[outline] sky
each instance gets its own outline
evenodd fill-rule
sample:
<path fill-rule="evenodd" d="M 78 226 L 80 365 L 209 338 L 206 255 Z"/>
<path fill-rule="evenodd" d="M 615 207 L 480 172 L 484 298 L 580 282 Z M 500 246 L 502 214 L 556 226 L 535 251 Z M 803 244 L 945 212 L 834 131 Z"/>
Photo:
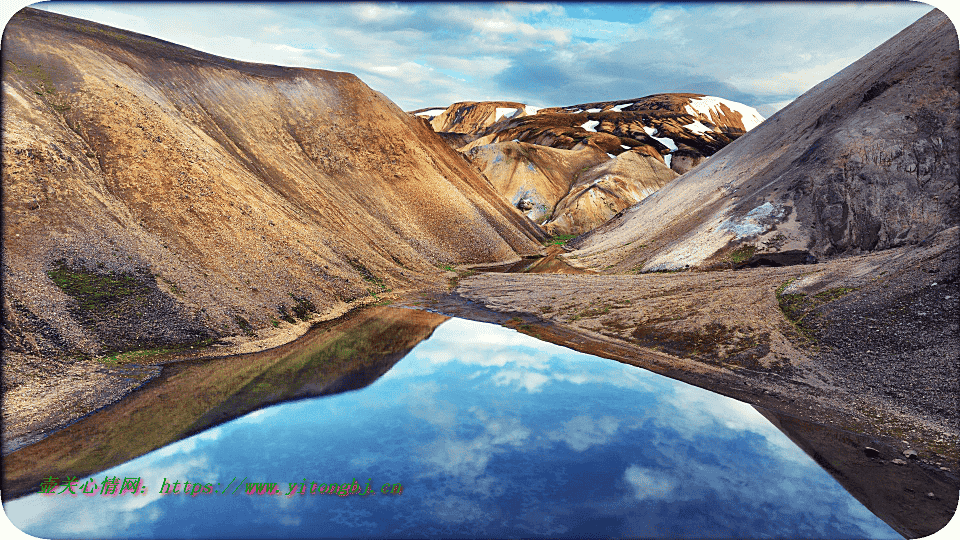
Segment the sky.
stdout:
<path fill-rule="evenodd" d="M 448 105 L 457 101 L 510 100 L 541 107 L 635 98 L 662 92 L 697 92 L 734 100 L 755 107 L 766 117 L 882 43 L 932 9 L 929 5 L 912 2 L 858 3 L 527 3 L 267 3 L 41 2 L 36 7 L 153 36 L 213 54 L 246 61 L 351 72 L 407 110 Z"/>

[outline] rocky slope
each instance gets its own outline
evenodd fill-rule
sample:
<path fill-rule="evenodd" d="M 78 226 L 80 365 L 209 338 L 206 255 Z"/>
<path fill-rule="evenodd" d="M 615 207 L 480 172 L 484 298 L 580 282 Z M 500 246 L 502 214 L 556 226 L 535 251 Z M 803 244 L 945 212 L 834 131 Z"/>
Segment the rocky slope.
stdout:
<path fill-rule="evenodd" d="M 586 171 L 576 177 L 567 195 L 557 203 L 551 219 L 544 224 L 544 230 L 553 235 L 574 235 L 586 232 L 605 222 L 621 211 L 652 194 L 677 177 L 677 173 L 663 165 L 654 157 L 639 152 L 625 152 Z"/>
<path fill-rule="evenodd" d="M 542 223 L 550 219 L 556 206 L 571 190 L 571 178 L 575 180 L 586 171 L 609 160 L 608 155 L 594 145 L 586 144 L 570 149 L 556 149 L 545 146 L 521 142 L 504 142 L 479 146 L 470 149 L 465 155 L 477 166 L 498 192 L 505 196 L 510 203 L 535 222 Z"/>
<path fill-rule="evenodd" d="M 960 222 L 958 196 L 960 55 L 955 28 L 943 14 L 935 10 L 844 70 L 814 88 L 694 170 L 574 243 L 576 265 L 625 271 L 650 271 L 726 265 L 759 256 L 800 262 L 841 254 L 850 254 L 914 244 Z"/>
<path fill-rule="evenodd" d="M 430 129 L 350 74 L 246 63 L 213 56 L 146 36 L 27 8 L 12 18 L 3 35 L 3 259 L 4 355 L 4 384 L 17 385 L 50 368 L 54 358 L 94 356 L 134 349 L 201 343 L 229 334 L 245 333 L 396 289 L 444 282 L 442 265 L 510 260 L 538 253 L 543 233 L 499 196 L 482 176 Z"/>
<path fill-rule="evenodd" d="M 464 152 L 484 173 L 501 193 L 529 217 L 556 235 L 580 234 L 590 230 L 692 168 L 762 121 L 762 117 L 752 108 L 724 99 L 698 94 L 660 94 L 638 99 L 592 103 L 537 110 L 518 102 L 472 102 L 456 103 L 444 109 L 422 109 L 411 113 L 425 119 L 453 146 Z M 552 165 L 552 171 L 545 171 L 542 166 L 524 155 L 532 151 L 533 145 L 552 148 L 558 156 L 568 152 L 563 162 L 579 161 L 584 152 L 612 160 L 627 153 L 635 156 L 596 170 Z M 600 177 L 612 178 L 608 172 L 612 168 L 617 169 L 615 179 L 600 184 L 595 182 Z M 521 155 L 516 152 L 516 144 L 527 149 Z"/>

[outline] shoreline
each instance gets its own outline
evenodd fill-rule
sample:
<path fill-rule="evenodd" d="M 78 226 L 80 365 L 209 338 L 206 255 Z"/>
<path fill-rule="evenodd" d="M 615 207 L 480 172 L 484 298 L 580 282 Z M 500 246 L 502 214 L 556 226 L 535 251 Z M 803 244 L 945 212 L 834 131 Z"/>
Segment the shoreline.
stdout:
<path fill-rule="evenodd" d="M 294 323 L 280 322 L 278 328 L 267 327 L 255 330 L 252 335 L 234 335 L 219 339 L 219 343 L 188 352 L 180 351 L 157 354 L 140 363 L 132 362 L 114 366 L 103 364 L 103 358 L 58 363 L 52 376 L 35 374 L 31 384 L 22 384 L 3 393 L 3 456 L 36 443 L 65 428 L 120 401 L 158 376 L 165 365 L 191 360 L 210 360 L 265 351 L 294 342 L 318 325 L 339 319 L 353 311 L 370 305 L 394 302 L 417 291 L 399 290 L 379 295 L 378 299 L 366 296 L 352 302 L 339 302 L 321 312 L 312 312 L 309 319 Z M 11 360 L 28 364 L 32 361 L 24 355 L 11 355 L 4 353 L 5 370 Z"/>

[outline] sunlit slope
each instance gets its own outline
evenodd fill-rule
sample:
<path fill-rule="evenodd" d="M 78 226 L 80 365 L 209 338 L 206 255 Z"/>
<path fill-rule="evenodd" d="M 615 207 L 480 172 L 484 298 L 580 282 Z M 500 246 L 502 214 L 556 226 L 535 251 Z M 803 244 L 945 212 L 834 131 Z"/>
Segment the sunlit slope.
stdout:
<path fill-rule="evenodd" d="M 935 10 L 858 61 L 817 86 L 699 166 L 576 243 L 575 263 L 591 267 L 612 267 L 612 271 L 677 269 L 687 267 L 721 265 L 753 253 L 806 252 L 817 258 L 876 250 L 916 243 L 958 223 L 958 189 L 960 56 L 955 28 L 943 14 Z"/>
<path fill-rule="evenodd" d="M 97 351 L 96 339 L 72 312 L 69 300 L 45 274 L 61 259 L 71 268 L 144 277 L 174 298 L 183 311 L 216 333 L 232 333 L 242 329 L 241 318 L 258 328 L 279 315 L 278 306 L 292 306 L 294 297 L 307 299 L 319 309 L 342 301 L 439 280 L 442 265 L 513 259 L 539 251 L 540 231 L 500 197 L 483 178 L 433 132 L 351 74 L 236 62 L 140 35 L 64 16 L 25 8 L 11 20 L 3 36 L 3 127 L 4 297 L 23 320 L 38 318 L 55 331 L 57 347 Z M 21 339 L 17 345 L 30 354 L 30 339 Z"/>

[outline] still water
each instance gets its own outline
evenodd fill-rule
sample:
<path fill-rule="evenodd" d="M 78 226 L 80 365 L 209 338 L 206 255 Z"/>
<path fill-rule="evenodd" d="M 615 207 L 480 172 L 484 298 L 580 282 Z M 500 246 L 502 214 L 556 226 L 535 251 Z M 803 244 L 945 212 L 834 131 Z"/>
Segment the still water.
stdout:
<path fill-rule="evenodd" d="M 264 407 L 104 471 L 78 478 L 77 496 L 32 494 L 3 504 L 11 521 L 27 533 L 44 538 L 111 537 L 213 538 L 220 537 L 487 537 L 540 536 L 900 538 L 749 405 L 627 365 L 566 349 L 493 324 L 451 319 L 443 323 L 373 383 L 358 390 Z M 142 495 L 83 496 L 81 487 L 113 478 L 140 478 Z M 354 483 L 369 495 L 340 496 L 320 493 L 322 485 Z M 278 495 L 244 493 L 250 483 L 277 483 Z M 163 483 L 191 482 L 190 494 L 159 493 Z M 203 486 L 194 496 L 194 482 Z"/>

